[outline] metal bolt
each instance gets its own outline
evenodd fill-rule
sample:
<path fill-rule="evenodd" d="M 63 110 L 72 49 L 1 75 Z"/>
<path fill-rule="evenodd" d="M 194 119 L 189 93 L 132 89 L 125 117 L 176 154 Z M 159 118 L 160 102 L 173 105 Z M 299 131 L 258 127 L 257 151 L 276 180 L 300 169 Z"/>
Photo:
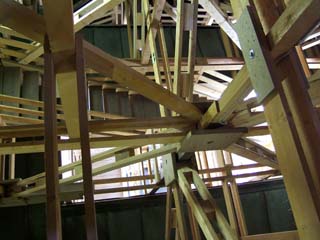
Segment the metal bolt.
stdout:
<path fill-rule="evenodd" d="M 255 53 L 253 49 L 250 49 L 249 51 L 249 55 L 250 59 L 253 59 L 255 57 Z"/>

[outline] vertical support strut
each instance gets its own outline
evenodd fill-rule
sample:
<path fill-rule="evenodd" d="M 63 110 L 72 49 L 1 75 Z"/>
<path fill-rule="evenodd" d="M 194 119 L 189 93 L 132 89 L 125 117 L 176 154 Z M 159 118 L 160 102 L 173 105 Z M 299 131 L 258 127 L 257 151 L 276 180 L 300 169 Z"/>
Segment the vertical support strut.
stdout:
<path fill-rule="evenodd" d="M 51 52 L 48 38 L 46 35 L 45 39 L 44 50 L 44 89 L 46 101 L 44 101 L 44 111 L 45 133 L 45 151 L 44 155 L 45 161 L 46 183 L 46 190 L 47 202 L 46 206 L 47 214 L 47 239 L 52 240 L 58 240 L 62 239 L 61 228 L 61 214 L 60 207 L 59 186 L 58 163 L 57 134 L 56 111 L 56 80 L 54 66 L 53 55 Z"/>
<path fill-rule="evenodd" d="M 78 100 L 79 117 L 80 133 L 80 141 L 82 157 L 82 164 L 83 180 L 85 203 L 85 211 L 86 231 L 87 239 L 94 240 L 98 239 L 96 221 L 96 214 L 94 198 L 94 187 L 92 177 L 92 167 L 90 150 L 89 135 L 88 123 L 87 104 L 87 84 L 85 72 L 85 67 L 83 47 L 83 40 L 81 36 L 77 34 L 76 39 L 76 70 L 77 78 Z"/>

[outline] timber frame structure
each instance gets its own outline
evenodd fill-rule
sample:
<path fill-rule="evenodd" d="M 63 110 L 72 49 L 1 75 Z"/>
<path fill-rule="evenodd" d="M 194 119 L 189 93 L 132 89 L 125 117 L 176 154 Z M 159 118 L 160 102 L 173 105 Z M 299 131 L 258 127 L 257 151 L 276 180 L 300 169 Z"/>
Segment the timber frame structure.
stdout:
<path fill-rule="evenodd" d="M 164 0 L 102 0 L 80 1 L 75 12 L 72 0 L 15 1 L 11 0 L 0 0 L 0 58 L 4 69 L 16 68 L 43 79 L 43 102 L 9 94 L 0 94 L 1 124 L 0 130 L 1 176 L 1 207 L 24 205 L 46 201 L 47 211 L 47 239 L 62 239 L 60 205 L 61 201 L 84 198 L 86 235 L 88 239 L 98 239 L 94 195 L 97 191 L 94 186 L 100 183 L 131 181 L 130 178 L 94 180 L 94 176 L 133 164 L 163 158 L 163 179 L 159 179 L 159 175 L 150 173 L 134 179 L 138 180 L 155 179 L 155 183 L 141 188 L 155 191 L 162 186 L 167 186 L 166 225 L 166 239 L 170 240 L 171 230 L 175 229 L 176 239 L 188 240 L 186 227 L 190 224 L 193 239 L 201 239 L 200 228 L 206 239 L 287 239 L 318 240 L 320 235 L 320 48 L 320 0 L 232 0 L 228 1 L 198 0 L 168 2 Z M 259 166 L 267 166 L 271 169 L 249 175 L 267 177 L 282 174 L 298 231 L 248 236 L 235 178 L 246 177 L 232 175 L 232 170 L 239 168 L 232 165 L 231 153 L 243 156 L 258 163 L 240 168 L 252 168 Z M 96 111 L 88 108 L 88 87 L 95 84 L 108 88 L 112 85 L 117 92 L 127 92 L 140 95 L 156 103 L 161 117 L 143 119 Z M 91 24 L 126 24 L 127 30 L 130 59 L 122 59 L 112 56 L 82 38 L 81 29 Z M 197 26 L 213 24 L 219 26 L 227 58 L 196 58 Z M 14 172 L 15 154 L 44 153 L 45 172 L 23 179 L 15 179 Z M 221 180 L 228 212 L 228 220 L 222 214 L 208 190 L 208 182 Z M 205 158 L 206 150 L 215 150 L 221 165 L 215 169 L 196 167 L 196 159 Z M 81 149 L 81 160 L 63 166 L 59 166 L 58 151 Z M 164 27 L 167 23 L 175 26 L 175 39 L 174 58 L 169 58 L 164 37 Z M 248 137 L 271 134 L 276 153 L 252 141 Z M 93 163 L 116 155 L 116 162 L 93 168 Z M 183 33 L 188 37 L 188 50 L 186 58 L 182 57 Z M 112 148 L 91 157 L 90 148 Z M 186 221 L 182 203 L 185 198 L 188 208 L 189 223 Z M 142 151 L 142 147 L 161 143 L 161 147 Z M 73 176 L 61 179 L 61 174 L 74 169 Z M 253 89 L 256 93 L 256 97 L 244 100 Z M 140 154 L 132 154 L 132 148 L 140 148 Z M 221 176 L 211 178 L 211 172 L 220 172 Z M 253 110 L 262 105 L 262 112 Z M 61 102 L 57 102 L 56 97 L 59 92 Z M 230 75 L 221 73 L 229 70 Z M 213 228 L 212 221 L 217 222 Z"/>

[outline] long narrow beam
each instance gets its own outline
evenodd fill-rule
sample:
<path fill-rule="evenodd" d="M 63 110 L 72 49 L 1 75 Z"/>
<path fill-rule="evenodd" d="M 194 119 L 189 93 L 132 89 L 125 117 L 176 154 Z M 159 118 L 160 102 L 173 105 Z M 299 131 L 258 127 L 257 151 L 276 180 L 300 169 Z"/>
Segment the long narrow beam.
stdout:
<path fill-rule="evenodd" d="M 109 131 L 127 131 L 141 129 L 139 130 L 151 129 L 168 128 L 183 129 L 183 130 L 191 128 L 195 125 L 195 122 L 189 120 L 183 117 L 166 117 L 162 118 L 136 119 L 126 119 L 104 120 L 95 120 L 89 121 L 89 132 L 94 133 L 104 132 Z M 34 125 L 12 126 L 6 126 L 0 127 L 0 138 L 11 137 L 22 137 L 43 136 L 44 132 L 44 124 L 32 124 Z M 62 135 L 67 133 L 67 130 L 64 124 L 58 124 L 58 134 Z"/>
<path fill-rule="evenodd" d="M 9 27 L 22 34 L 36 41 L 43 43 L 46 30 L 45 25 L 45 21 L 43 17 L 37 14 L 32 10 L 14 1 L 8 0 L 1 0 L 0 3 L 0 17 L 1 15 L 0 24 Z"/>
<path fill-rule="evenodd" d="M 188 129 L 195 125 L 195 123 L 185 118 L 181 117 L 166 117 L 164 118 L 136 119 L 128 119 L 106 120 L 95 120 L 89 121 L 89 132 L 94 133 L 109 131 L 127 131 L 141 129 L 152 129 L 165 128 Z M 44 132 L 44 124 L 32 124 L 34 125 L 12 126 L 6 126 L 0 127 L 0 138 L 11 137 L 22 137 L 43 136 Z M 67 130 L 64 124 L 58 124 L 58 135 L 63 135 L 67 133 Z"/>
<path fill-rule="evenodd" d="M 244 66 L 231 83 L 230 83 L 218 102 L 213 102 L 207 111 L 203 116 L 200 122 L 200 126 L 203 128 L 207 127 L 211 122 L 223 122 L 229 119 L 228 118 L 232 113 L 249 93 L 252 89 L 248 71 L 246 67 Z"/>
<path fill-rule="evenodd" d="M 79 34 L 76 38 L 76 67 L 78 98 L 78 106 L 80 134 L 80 140 L 82 163 L 83 183 L 85 202 L 85 211 L 86 233 L 87 239 L 97 240 L 98 236 L 96 218 L 96 212 L 94 198 L 94 188 L 92 176 L 92 168 L 90 148 L 90 144 L 88 124 L 87 103 L 87 84 L 85 72 L 85 63 L 83 45 L 82 46 L 83 40 Z"/>
<path fill-rule="evenodd" d="M 45 49 L 46 47 L 45 56 L 45 68 L 44 75 L 45 79 L 44 84 L 45 98 L 46 96 L 45 107 L 45 150 L 44 154 L 45 162 L 46 180 L 47 192 L 46 190 L 47 202 L 46 206 L 47 212 L 47 239 L 52 240 L 62 240 L 61 219 L 59 191 L 58 159 L 57 138 L 56 113 L 56 85 L 55 76 L 53 55 L 51 52 L 48 38 L 46 36 Z"/>
<path fill-rule="evenodd" d="M 166 134 L 159 134 L 141 135 L 121 137 L 111 137 L 95 138 L 91 138 L 90 141 L 91 148 L 103 148 L 112 147 L 135 146 L 141 146 L 151 144 L 161 144 L 176 143 L 181 141 L 185 135 L 185 133 L 168 133 Z M 20 142 L 5 144 L 0 144 L 0 154 L 18 154 L 29 153 L 44 152 L 44 141 L 33 141 L 31 142 Z M 73 139 L 71 140 L 62 140 L 58 141 L 58 151 L 76 149 L 80 149 L 79 139 Z"/>
<path fill-rule="evenodd" d="M 149 40 L 149 38 L 153 38 L 153 41 L 155 41 L 156 36 L 160 21 L 163 9 L 166 1 L 164 0 L 158 0 L 154 1 L 154 4 L 151 16 L 148 14 L 146 14 L 147 18 L 147 28 L 148 26 L 146 41 L 142 52 L 141 61 L 142 64 L 146 64 L 149 62 L 151 51 L 150 44 L 152 40 Z M 149 11 L 149 1 L 143 0 L 142 0 L 145 7 L 148 7 L 144 10 L 148 9 Z"/>
<path fill-rule="evenodd" d="M 154 101 L 166 107 L 171 110 L 181 114 L 181 115 L 189 118 L 195 120 L 200 120 L 202 115 L 199 109 L 192 104 L 187 102 L 169 91 L 163 88 L 157 84 L 151 81 L 144 75 L 132 69 L 126 65 L 118 59 L 106 53 L 85 41 L 84 42 L 84 46 L 86 55 L 87 65 L 91 68 L 113 79 L 129 89 L 137 92 L 149 99 Z"/>
<path fill-rule="evenodd" d="M 199 3 L 210 15 L 220 27 L 229 37 L 238 48 L 241 48 L 237 33 L 236 32 L 231 24 L 227 19 L 227 17 L 220 8 L 218 4 L 213 0 L 199 0 Z"/>

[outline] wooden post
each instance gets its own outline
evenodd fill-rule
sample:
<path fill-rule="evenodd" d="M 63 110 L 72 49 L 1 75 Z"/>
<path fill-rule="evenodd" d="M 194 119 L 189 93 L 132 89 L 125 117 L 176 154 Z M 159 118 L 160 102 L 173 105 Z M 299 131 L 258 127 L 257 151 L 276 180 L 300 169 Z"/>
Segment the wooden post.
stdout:
<path fill-rule="evenodd" d="M 172 213 L 171 215 L 172 209 L 172 187 L 170 186 L 167 187 L 166 202 L 166 216 L 165 233 L 165 240 L 170 240 L 172 225 L 171 226 L 172 218 Z"/>
<path fill-rule="evenodd" d="M 192 23 L 192 28 L 189 32 L 189 36 L 188 57 L 188 72 L 187 89 L 188 93 L 187 94 L 187 101 L 192 102 L 193 100 L 193 95 L 194 73 L 194 69 L 196 56 L 197 36 L 197 30 L 198 10 L 198 0 L 192 0 L 193 11 L 192 18 L 193 16 Z"/>
<path fill-rule="evenodd" d="M 44 156 L 45 160 L 46 180 L 46 190 L 47 202 L 46 206 L 47 214 L 47 239 L 52 240 L 58 240 L 62 239 L 61 228 L 61 219 L 60 204 L 59 189 L 58 160 L 57 137 L 56 114 L 56 82 L 54 66 L 53 55 L 51 52 L 48 38 L 46 35 L 45 39 L 44 50 L 44 89 L 46 101 L 44 101 L 45 142 L 45 151 Z"/>
<path fill-rule="evenodd" d="M 303 82 L 304 82 L 301 72 L 303 72 L 300 61 L 292 50 L 288 56 L 282 59 L 277 74 L 273 74 L 274 90 L 263 103 L 265 111 L 265 115 L 276 150 L 280 168 L 283 175 L 286 188 L 295 219 L 300 239 L 316 240 L 320 237 L 319 186 L 319 171 L 316 166 L 319 164 L 319 155 L 316 154 L 319 148 L 315 146 L 315 139 L 319 139 L 319 120 L 314 117 L 313 107 Z M 274 23 L 281 19 L 269 14 L 270 10 L 266 12 L 258 12 L 260 20 L 253 14 L 256 24 L 261 23 L 266 34 L 274 28 Z M 258 10 L 263 9 L 270 8 L 269 2 L 261 0 L 256 0 L 255 4 Z M 265 56 L 270 64 L 269 70 L 275 70 L 274 62 L 270 51 L 266 51 Z M 264 42 L 260 42 L 264 49 L 268 49 L 268 43 Z M 273 56 L 279 47 L 277 45 L 273 47 Z M 261 37 L 260 41 L 264 41 L 264 37 Z M 260 30 L 260 25 L 255 27 Z M 309 144 L 312 139 L 314 143 Z M 285 78 L 284 82 L 280 81 Z M 279 73 L 282 73 L 280 78 Z"/>
<path fill-rule="evenodd" d="M 182 87 L 181 78 L 181 62 L 182 54 L 183 36 L 184 16 L 184 0 L 177 0 L 177 12 L 176 31 L 176 35 L 175 39 L 176 41 L 175 43 L 174 72 L 173 93 L 179 95 L 177 96 L 181 96 L 181 85 Z"/>
<path fill-rule="evenodd" d="M 179 232 L 180 239 L 183 240 L 188 240 L 188 237 L 186 229 L 186 224 L 184 216 L 183 205 L 183 196 L 182 196 L 180 188 L 177 182 L 173 182 L 172 185 L 174 201 L 175 202 L 176 214 L 177 223 L 178 231 L 176 231 L 176 237 Z"/>
<path fill-rule="evenodd" d="M 90 150 L 89 135 L 88 123 L 87 104 L 87 84 L 85 72 L 85 67 L 83 47 L 83 40 L 81 36 L 77 34 L 76 39 L 76 68 L 77 78 L 78 100 L 79 119 L 80 131 L 80 141 L 82 157 L 82 165 L 83 179 L 85 202 L 85 209 L 86 233 L 87 239 L 93 240 L 98 239 L 97 229 L 96 222 L 96 214 L 94 198 L 94 187 L 92 179 L 92 167 Z"/>

